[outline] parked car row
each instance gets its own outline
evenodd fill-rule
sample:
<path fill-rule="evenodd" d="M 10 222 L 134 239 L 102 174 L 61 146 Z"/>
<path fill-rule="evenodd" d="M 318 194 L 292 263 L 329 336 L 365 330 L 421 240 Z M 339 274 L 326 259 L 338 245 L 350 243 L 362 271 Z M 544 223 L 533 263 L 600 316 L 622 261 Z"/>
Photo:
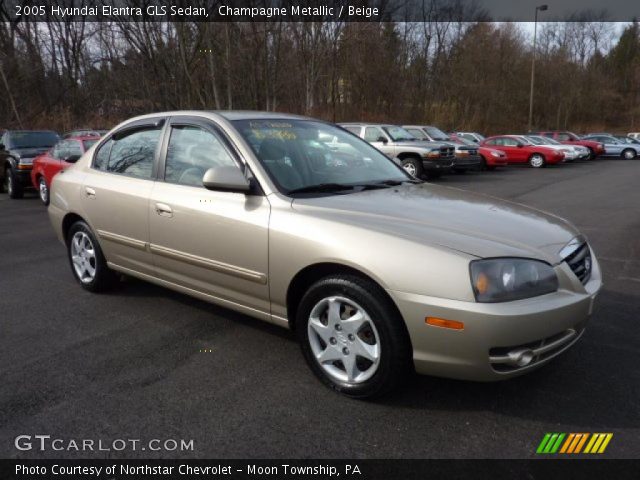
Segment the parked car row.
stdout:
<path fill-rule="evenodd" d="M 606 133 L 593 133 L 583 136 L 567 131 L 542 131 L 534 133 L 501 135 L 486 137 L 476 132 L 455 131 L 448 134 L 435 126 L 410 124 L 404 125 L 358 122 L 340 123 L 341 127 L 368 142 L 389 157 L 401 163 L 404 169 L 414 177 L 434 179 L 448 172 L 463 173 L 471 169 L 491 170 L 511 164 L 527 164 L 535 168 L 577 160 L 592 159 L 598 157 L 618 157 L 629 159 L 640 157 L 640 140 L 635 138 L 633 133 L 623 136 Z M 61 137 L 53 131 L 3 131 L 0 137 L 0 190 L 8 191 L 10 198 L 21 198 L 26 188 L 36 188 L 44 204 L 48 206 L 50 185 L 54 175 L 70 166 L 108 131 L 99 129 L 80 128 L 66 133 Z M 325 139 L 325 145 L 332 150 L 349 155 L 349 146 L 335 138 Z"/>

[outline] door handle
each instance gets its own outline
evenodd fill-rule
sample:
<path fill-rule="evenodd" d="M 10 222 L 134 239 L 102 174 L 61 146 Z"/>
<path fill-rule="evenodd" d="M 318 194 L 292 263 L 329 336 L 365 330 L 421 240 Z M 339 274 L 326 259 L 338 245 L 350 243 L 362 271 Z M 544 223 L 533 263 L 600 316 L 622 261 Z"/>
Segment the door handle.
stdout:
<path fill-rule="evenodd" d="M 163 203 L 156 203 L 155 205 L 155 209 L 157 214 L 163 216 L 171 217 L 173 216 L 173 212 L 172 208 L 168 205 Z"/>
<path fill-rule="evenodd" d="M 85 187 L 85 195 L 89 198 L 95 198 L 96 194 L 96 190 L 90 187 Z"/>

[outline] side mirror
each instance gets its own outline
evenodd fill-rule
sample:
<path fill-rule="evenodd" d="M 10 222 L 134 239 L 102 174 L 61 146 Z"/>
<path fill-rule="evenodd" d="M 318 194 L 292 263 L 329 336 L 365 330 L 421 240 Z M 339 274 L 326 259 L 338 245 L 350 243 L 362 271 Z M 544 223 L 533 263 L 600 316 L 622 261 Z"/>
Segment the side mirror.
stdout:
<path fill-rule="evenodd" d="M 519 148 L 523 148 L 524 146 L 524 144 L 520 143 L 518 143 L 517 146 Z"/>
<path fill-rule="evenodd" d="M 244 193 L 249 193 L 251 190 L 251 184 L 245 177 L 239 168 L 234 166 L 221 166 L 208 169 L 204 174 L 202 182 L 204 187 L 210 190 Z"/>
<path fill-rule="evenodd" d="M 0 144 L 0 150 L 5 150 L 5 145 L 1 143 Z"/>
<path fill-rule="evenodd" d="M 64 159 L 65 162 L 70 163 L 76 163 L 81 157 L 81 155 L 75 154 L 74 155 L 70 155 L 65 158 Z"/>
<path fill-rule="evenodd" d="M 385 144 L 389 141 L 385 138 L 385 137 L 381 136 L 377 138 L 377 141 Z"/>

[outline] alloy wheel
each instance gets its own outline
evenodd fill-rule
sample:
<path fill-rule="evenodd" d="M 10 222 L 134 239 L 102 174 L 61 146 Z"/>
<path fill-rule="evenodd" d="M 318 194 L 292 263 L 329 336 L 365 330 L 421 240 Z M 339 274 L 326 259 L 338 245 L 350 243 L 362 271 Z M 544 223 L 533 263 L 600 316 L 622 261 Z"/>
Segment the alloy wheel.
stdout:
<path fill-rule="evenodd" d="M 403 166 L 404 169 L 411 175 L 415 177 L 417 173 L 417 170 L 414 164 L 409 162 L 404 165 Z"/>
<path fill-rule="evenodd" d="M 636 156 L 634 151 L 630 149 L 628 149 L 623 152 L 623 155 L 626 160 L 632 159 Z"/>
<path fill-rule="evenodd" d="M 83 231 L 78 231 L 73 236 L 70 243 L 71 257 L 76 275 L 82 283 L 89 283 L 94 280 L 96 273 L 96 265 L 97 265 L 95 249 L 88 235 Z"/>
<path fill-rule="evenodd" d="M 317 303 L 311 311 L 308 323 L 308 337 L 312 352 L 316 360 L 325 373 L 335 381 L 353 384 L 360 384 L 371 378 L 377 370 L 379 365 L 381 352 L 379 335 L 373 322 L 366 311 L 354 301 L 344 297 L 334 296 L 324 298 Z"/>
<path fill-rule="evenodd" d="M 10 169 L 5 172 L 5 190 L 11 197 L 11 195 L 13 191 L 13 180 Z"/>
<path fill-rule="evenodd" d="M 44 177 L 40 177 L 39 182 L 39 196 L 43 203 L 47 204 L 49 200 L 49 191 L 45 181 Z"/>
<path fill-rule="evenodd" d="M 544 158 L 540 155 L 536 154 L 531 157 L 530 162 L 531 166 L 535 168 L 541 168 L 544 163 Z"/>

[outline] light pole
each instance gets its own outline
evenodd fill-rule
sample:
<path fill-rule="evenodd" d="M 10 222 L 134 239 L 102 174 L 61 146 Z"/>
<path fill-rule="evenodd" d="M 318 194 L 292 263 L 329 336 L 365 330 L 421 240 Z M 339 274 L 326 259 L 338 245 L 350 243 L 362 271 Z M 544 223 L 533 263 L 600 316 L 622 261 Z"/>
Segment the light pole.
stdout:
<path fill-rule="evenodd" d="M 529 109 L 528 128 L 528 132 L 531 132 L 532 127 L 533 107 L 534 80 L 535 74 L 536 45 L 537 25 L 538 11 L 544 11 L 548 10 L 548 5 L 544 4 L 536 7 L 535 9 L 534 30 L 533 45 L 532 64 L 531 71 L 530 92 Z"/>

